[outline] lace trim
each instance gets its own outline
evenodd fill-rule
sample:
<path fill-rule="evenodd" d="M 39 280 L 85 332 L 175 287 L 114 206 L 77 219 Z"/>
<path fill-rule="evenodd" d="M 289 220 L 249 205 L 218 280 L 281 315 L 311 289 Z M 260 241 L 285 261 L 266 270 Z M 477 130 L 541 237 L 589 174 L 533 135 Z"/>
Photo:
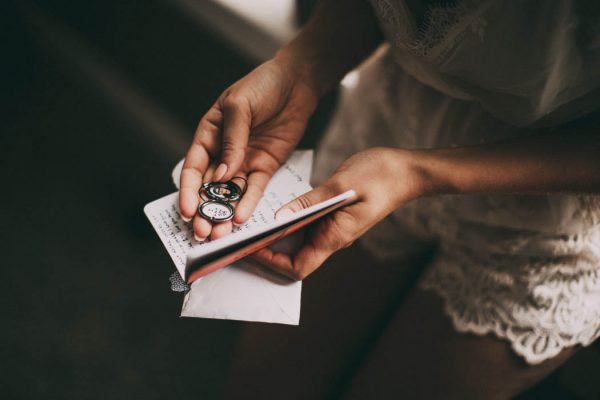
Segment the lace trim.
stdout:
<path fill-rule="evenodd" d="M 438 4 L 434 4 L 429 7 L 424 17 L 423 27 L 417 28 L 411 12 L 404 3 L 399 4 L 393 4 L 388 0 L 376 0 L 373 5 L 378 9 L 381 20 L 390 26 L 395 45 L 404 47 L 426 59 L 433 59 L 441 57 L 453 48 L 462 36 L 469 31 L 475 33 L 483 42 L 487 20 L 481 16 L 490 5 L 490 1 L 479 5 L 479 2 L 457 1 L 455 5 L 449 6 Z M 413 26 L 413 33 L 405 27 Z"/>
<path fill-rule="evenodd" d="M 600 195 L 583 195 L 578 197 L 579 202 L 580 206 L 578 210 L 580 214 L 580 218 L 589 221 L 592 226 L 597 226 L 600 230 Z"/>
<path fill-rule="evenodd" d="M 473 263 L 478 261 L 463 257 L 455 257 L 455 252 L 450 262 L 447 257 L 436 260 L 420 285 L 423 289 L 435 291 L 445 301 L 445 312 L 451 319 L 456 330 L 481 335 L 492 333 L 500 338 L 509 340 L 514 351 L 530 364 L 538 364 L 559 354 L 564 348 L 579 345 L 587 346 L 600 336 L 600 274 L 598 261 L 580 260 L 569 265 L 552 263 L 541 269 L 539 265 L 523 267 L 527 270 L 536 270 L 537 274 L 520 277 L 500 272 L 507 269 L 494 266 L 473 268 Z"/>
<path fill-rule="evenodd" d="M 429 7 L 424 18 L 424 25 L 418 30 L 417 39 L 413 42 L 409 44 L 409 48 L 424 57 L 427 57 L 431 51 L 445 41 L 450 45 L 446 47 L 453 47 L 457 35 L 450 35 L 450 32 L 457 27 L 461 26 L 460 22 L 468 15 L 468 8 L 461 2 L 452 7 L 437 5 L 433 5 Z M 483 37 L 483 27 L 485 27 L 485 21 L 480 21 L 477 25 L 479 26 L 478 30 Z M 449 37 L 455 37 L 449 41 Z"/>

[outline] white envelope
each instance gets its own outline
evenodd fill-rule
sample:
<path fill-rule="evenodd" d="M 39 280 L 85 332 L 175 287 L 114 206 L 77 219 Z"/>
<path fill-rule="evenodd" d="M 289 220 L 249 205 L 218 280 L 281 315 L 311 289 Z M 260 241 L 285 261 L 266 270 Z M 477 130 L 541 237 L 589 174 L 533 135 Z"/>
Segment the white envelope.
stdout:
<path fill-rule="evenodd" d="M 301 282 L 295 282 L 272 273 L 258 266 L 250 260 L 241 260 L 230 266 L 216 271 L 194 282 L 184 300 L 181 316 L 268 322 L 295 325 L 299 324 L 301 289 Z"/>
<path fill-rule="evenodd" d="M 293 281 L 269 271 L 259 265 L 250 258 L 246 258 L 229 266 L 207 275 L 193 283 L 190 290 L 185 297 L 181 313 L 182 317 L 191 317 L 225 319 L 278 323 L 294 325 L 299 324 L 302 283 Z M 297 173 L 304 181 L 302 188 L 306 188 L 310 178 L 313 154 L 312 150 L 294 152 L 286 164 L 293 167 Z M 302 233 L 298 232 L 276 243 L 272 247 L 280 251 L 289 251 L 298 245 Z M 179 179 L 183 160 L 173 169 L 173 181 L 178 189 Z"/>

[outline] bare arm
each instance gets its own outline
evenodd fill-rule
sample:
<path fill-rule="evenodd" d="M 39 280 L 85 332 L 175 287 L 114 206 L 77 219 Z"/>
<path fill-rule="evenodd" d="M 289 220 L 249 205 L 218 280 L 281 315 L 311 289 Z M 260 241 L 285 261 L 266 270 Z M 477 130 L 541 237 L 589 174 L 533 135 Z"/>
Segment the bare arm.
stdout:
<path fill-rule="evenodd" d="M 281 209 L 295 212 L 350 189 L 357 191 L 358 201 L 317 223 L 307 236 L 303 247 L 293 254 L 276 253 L 268 249 L 261 250 L 255 257 L 263 263 L 292 278 L 303 279 L 321 265 L 331 254 L 349 245 L 387 215 L 411 200 L 424 196 L 448 194 L 503 193 L 585 193 L 600 194 L 600 112 L 577 122 L 549 131 L 541 131 L 499 142 L 456 148 L 425 150 L 411 150 L 392 148 L 374 148 L 358 153 L 346 161 L 324 184 L 286 205 Z"/>
<path fill-rule="evenodd" d="M 307 25 L 293 41 L 281 49 L 274 58 L 266 62 L 225 90 L 199 122 L 194 139 L 187 153 L 180 180 L 180 207 L 182 218 L 192 221 L 196 239 L 201 242 L 208 237 L 217 238 L 232 232 L 232 221 L 214 224 L 196 214 L 201 200 L 197 192 L 203 183 L 228 180 L 235 176 L 247 177 L 248 190 L 237 207 L 233 221 L 238 224 L 245 222 L 253 212 L 271 176 L 282 164 L 300 141 L 309 118 L 316 106 L 318 97 L 337 84 L 341 77 L 371 53 L 381 40 L 376 18 L 366 0 L 323 0 Z"/>
<path fill-rule="evenodd" d="M 422 175 L 423 194 L 452 193 L 464 194 L 473 193 L 541 193 L 558 192 L 581 193 L 600 193 L 600 111 L 576 123 L 557 128 L 549 132 L 532 132 L 528 135 L 496 143 L 450 149 L 419 151 L 414 154 L 416 166 Z"/>
<path fill-rule="evenodd" d="M 279 51 L 275 58 L 287 61 L 292 68 L 296 69 L 319 94 L 323 94 L 337 84 L 344 75 L 371 54 L 377 46 L 383 39 L 377 20 L 371 7 L 366 0 L 321 0 L 308 23 L 297 37 Z"/>

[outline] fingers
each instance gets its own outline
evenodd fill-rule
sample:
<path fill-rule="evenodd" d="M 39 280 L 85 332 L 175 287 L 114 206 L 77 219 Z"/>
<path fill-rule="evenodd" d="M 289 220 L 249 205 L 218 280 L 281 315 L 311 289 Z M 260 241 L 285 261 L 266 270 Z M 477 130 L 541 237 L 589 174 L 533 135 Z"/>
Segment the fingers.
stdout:
<path fill-rule="evenodd" d="M 212 224 L 207 220 L 198 216 L 196 216 L 193 221 L 193 226 L 194 236 L 195 240 L 199 241 L 203 241 L 208 238 L 212 231 Z"/>
<path fill-rule="evenodd" d="M 233 222 L 238 225 L 244 223 L 252 214 L 263 195 L 264 190 L 270 178 L 268 174 L 264 172 L 254 172 L 249 175 L 247 183 L 248 186 L 246 192 L 237 206 L 234 217 Z"/>
<path fill-rule="evenodd" d="M 299 280 L 291 271 L 293 270 L 292 264 L 292 260 L 289 255 L 282 253 L 273 251 L 267 247 L 256 252 L 251 255 L 252 258 L 275 272 L 294 280 Z"/>
<path fill-rule="evenodd" d="M 233 225 L 231 221 L 224 221 L 226 222 L 221 222 L 213 225 L 212 228 L 211 234 L 210 236 L 212 240 L 218 239 L 231 233 L 233 229 Z"/>
<path fill-rule="evenodd" d="M 223 237 L 232 232 L 233 228 L 233 221 L 227 221 L 216 223 L 211 222 L 197 215 L 196 214 L 194 226 L 195 240 L 204 241 L 208 236 L 213 240 Z M 205 181 L 210 182 L 214 181 L 215 167 L 216 166 L 212 165 L 207 168 L 205 175 Z M 246 174 L 239 173 L 235 175 L 246 179 Z M 235 184 L 240 184 L 236 180 Z M 237 211 L 237 207 L 234 207 Z"/>
<path fill-rule="evenodd" d="M 196 213 L 199 202 L 199 198 L 198 191 L 203 182 L 205 172 L 208 167 L 211 157 L 218 152 L 220 145 L 216 139 L 218 135 L 221 123 L 221 113 L 215 104 L 201 120 L 196 131 L 192 145 L 186 155 L 180 178 L 180 192 L 179 203 L 181 215 L 184 220 L 188 221 L 192 219 Z"/>
<path fill-rule="evenodd" d="M 320 266 L 334 251 L 319 251 L 311 245 L 304 245 L 295 256 L 279 252 L 275 252 L 268 248 L 262 249 L 252 255 L 252 258 L 275 272 L 288 277 L 294 280 L 303 280 Z"/>
<path fill-rule="evenodd" d="M 211 223 L 196 215 L 200 200 L 198 192 L 203 182 L 229 180 L 240 167 L 244 159 L 251 121 L 249 110 L 246 104 L 231 95 L 215 103 L 199 123 L 193 142 L 186 156 L 180 179 L 180 193 L 179 204 L 182 217 L 186 222 L 194 218 L 193 228 L 196 240 L 204 240 L 212 233 L 214 237 L 220 237 L 232 231 L 232 223 L 216 224 L 214 233 Z M 221 162 L 218 167 L 208 171 L 210 160 L 216 157 L 221 153 Z"/>
<path fill-rule="evenodd" d="M 277 272 L 296 280 L 302 280 L 318 268 L 335 252 L 352 244 L 363 231 L 359 216 L 365 216 L 369 209 L 365 204 L 360 202 L 340 209 L 309 226 L 305 233 L 305 240 L 303 246 L 292 255 L 276 252 L 269 249 L 264 249 L 253 255 L 256 260 Z M 276 217 L 281 218 L 287 213 L 299 211 L 326 200 L 336 195 L 344 190 L 339 190 L 331 183 L 317 188 L 301 196 L 284 206 L 277 212 Z"/>
<path fill-rule="evenodd" d="M 333 233 L 327 232 L 326 221 L 320 221 L 311 229 L 306 232 L 306 242 L 296 253 L 291 256 L 283 253 L 272 252 L 272 254 L 267 253 L 263 253 L 259 262 L 263 263 L 277 272 L 296 280 L 303 280 L 323 264 L 335 251 L 339 250 L 343 246 L 331 246 L 330 241 L 318 242 L 324 237 Z M 324 232 L 322 234 L 316 233 L 319 230 Z"/>
<path fill-rule="evenodd" d="M 217 239 L 227 235 L 232 232 L 236 216 L 238 212 L 239 206 L 242 200 L 247 196 L 247 192 L 249 183 L 249 179 L 244 183 L 240 182 L 241 180 L 234 179 L 233 182 L 238 185 L 240 185 L 241 189 L 247 191 L 242 195 L 242 199 L 236 206 L 234 203 L 234 217 L 232 220 L 219 223 L 212 225 L 211 239 Z M 246 179 L 246 174 L 239 172 L 233 177 L 240 177 Z M 240 224 L 245 221 L 245 219 L 239 222 Z M 244 189 L 244 184 L 246 186 Z"/>
<path fill-rule="evenodd" d="M 231 221 L 226 221 L 212 224 L 212 230 L 210 236 L 212 240 L 218 239 L 231 233 L 233 229 L 233 220 L 229 220 Z M 235 175 L 245 178 L 245 174 L 239 173 Z M 233 208 L 237 211 L 237 206 Z M 238 184 L 237 180 L 235 183 Z M 215 175 L 216 173 L 218 171 L 215 171 Z"/>
<path fill-rule="evenodd" d="M 199 203 L 199 198 L 198 191 L 203 182 L 203 172 L 207 167 L 209 158 L 205 149 L 199 145 L 193 144 L 185 160 L 182 170 L 180 180 L 180 195 L 179 200 L 181 216 L 185 221 L 189 221 L 196 214 L 196 210 Z"/>
<path fill-rule="evenodd" d="M 317 269 L 335 252 L 352 244 L 356 237 L 349 233 L 349 230 L 340 235 L 340 231 L 334 227 L 336 218 L 335 214 L 318 222 L 306 231 L 305 239 L 305 243 L 295 254 L 291 255 L 269 251 L 257 255 L 257 260 L 277 272 L 296 280 L 303 280 Z"/>
<path fill-rule="evenodd" d="M 302 280 L 313 272 L 318 268 L 335 252 L 351 245 L 356 238 L 353 234 L 355 227 L 342 221 L 343 211 L 336 211 L 335 213 L 316 223 L 307 233 L 306 243 L 294 254 L 292 268 L 289 272 L 297 279 Z"/>
<path fill-rule="evenodd" d="M 224 99 L 222 106 L 223 114 L 223 134 L 221 146 L 221 162 L 215 172 L 214 181 L 225 181 L 231 179 L 240 168 L 244 160 L 246 147 L 248 143 L 251 123 L 251 115 L 249 106 L 246 99 L 230 95 Z"/>
<path fill-rule="evenodd" d="M 244 101 L 230 95 L 219 101 L 210 109 L 200 122 L 192 144 L 186 156 L 180 179 L 180 198 L 179 203 L 182 218 L 186 221 L 191 220 L 196 214 L 200 199 L 198 193 L 202 183 L 210 180 L 217 181 L 225 181 L 230 179 L 240 168 L 244 160 L 251 122 L 249 107 Z M 205 176 L 205 172 L 209 164 L 220 152 L 221 161 L 210 179 Z M 193 226 L 198 226 L 201 232 L 195 232 L 197 237 L 204 237 L 200 234 L 206 232 L 206 223 L 196 222 Z M 223 226 L 216 230 L 218 235 L 227 231 Z"/>
<path fill-rule="evenodd" d="M 194 233 L 194 238 L 198 241 L 203 241 L 207 239 L 211 233 L 212 229 L 212 224 L 208 221 L 197 214 L 197 208 L 201 200 L 201 199 L 197 191 L 196 194 L 198 197 L 198 203 L 194 212 L 194 220 L 192 225 Z M 215 166 L 211 164 L 206 170 L 204 176 L 204 180 L 208 182 L 210 181 L 214 172 Z"/>
<path fill-rule="evenodd" d="M 276 213 L 276 219 L 281 218 L 285 215 L 291 212 L 293 213 L 310 207 L 321 202 L 331 198 L 343 192 L 335 189 L 330 185 L 324 184 L 298 197 L 297 198 L 281 207 Z"/>

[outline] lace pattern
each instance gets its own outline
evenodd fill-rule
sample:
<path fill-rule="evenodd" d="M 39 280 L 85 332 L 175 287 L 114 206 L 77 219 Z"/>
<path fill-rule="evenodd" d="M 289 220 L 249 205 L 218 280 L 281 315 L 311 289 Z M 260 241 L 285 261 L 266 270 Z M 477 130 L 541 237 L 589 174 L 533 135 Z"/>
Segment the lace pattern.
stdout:
<path fill-rule="evenodd" d="M 449 216 L 443 200 L 431 199 L 411 203 L 386 219 L 361 239 L 361 244 L 376 257 L 390 261 L 402 259 L 407 254 L 430 246 L 434 240 L 438 243 L 438 252 L 419 284 L 422 289 L 435 291 L 444 301 L 444 310 L 457 331 L 480 335 L 493 334 L 510 342 L 513 350 L 530 364 L 538 364 L 559 354 L 563 349 L 577 345 L 587 346 L 600 337 L 600 213 L 599 196 L 578 196 L 574 201 L 579 205 L 573 217 L 586 220 L 588 228 L 572 233 L 545 233 L 476 224 Z"/>
<path fill-rule="evenodd" d="M 406 49 L 423 59 L 434 60 L 442 57 L 449 52 L 465 33 L 470 32 L 476 34 L 483 42 L 487 20 L 481 15 L 489 6 L 491 2 L 482 2 L 458 1 L 452 6 L 434 5 L 429 7 L 424 18 L 424 25 L 419 29 L 404 1 L 382 0 L 374 0 L 373 4 L 393 44 L 398 47 Z"/>
<path fill-rule="evenodd" d="M 359 241 L 376 258 L 399 259 L 433 238 L 439 245 L 439 252 L 421 282 L 421 287 L 437 292 L 445 301 L 445 309 L 457 330 L 481 335 L 490 333 L 510 342 L 515 352 L 533 365 L 553 357 L 566 347 L 591 344 L 600 334 L 600 196 L 490 196 L 448 196 L 432 197 L 409 203 L 383 221 Z M 545 31 L 570 32 L 559 1 L 548 6 L 545 14 L 537 13 L 534 6 L 526 16 L 519 0 L 508 2 L 457 0 L 455 7 L 433 6 L 427 15 L 425 28 L 420 32 L 402 0 L 370 0 L 391 45 L 383 54 L 361 67 L 358 82 L 354 88 L 344 90 L 339 108 L 318 151 L 315 169 L 321 181 L 344 159 L 364 148 L 379 146 L 410 148 L 430 148 L 468 145 L 520 136 L 519 126 L 528 126 L 539 117 L 530 104 L 537 104 L 547 80 L 538 80 L 543 61 L 532 49 L 538 49 L 547 55 L 572 53 L 569 42 L 546 41 Z M 598 75 L 585 74 L 577 59 L 573 59 L 572 72 L 559 74 L 568 81 L 560 104 L 582 95 L 578 87 L 594 87 Z M 505 43 L 505 32 L 531 32 L 531 21 L 535 21 L 539 35 L 522 37 L 521 45 L 494 48 L 493 57 L 485 58 L 488 47 Z M 564 123 L 580 115 L 580 106 L 574 103 L 566 108 Z M 598 71 L 596 62 L 585 66 L 590 71 Z M 599 33 L 598 22 L 588 29 Z M 592 52 L 580 59 L 591 60 Z M 522 51 L 515 55 L 515 47 Z"/>
<path fill-rule="evenodd" d="M 599 260 L 581 259 L 567 263 L 556 261 L 529 261 L 530 265 L 522 265 L 523 269 L 538 272 L 528 274 L 514 275 L 504 272 L 514 268 L 515 257 L 496 258 L 494 266 L 481 265 L 482 260 L 453 250 L 452 255 L 440 257 L 434 264 L 421 283 L 422 288 L 435 291 L 445 302 L 445 311 L 458 331 L 481 335 L 492 333 L 511 342 L 513 350 L 531 364 L 538 364 L 559 354 L 564 348 L 576 345 L 589 345 L 600 336 L 600 273 L 598 267 Z"/>

